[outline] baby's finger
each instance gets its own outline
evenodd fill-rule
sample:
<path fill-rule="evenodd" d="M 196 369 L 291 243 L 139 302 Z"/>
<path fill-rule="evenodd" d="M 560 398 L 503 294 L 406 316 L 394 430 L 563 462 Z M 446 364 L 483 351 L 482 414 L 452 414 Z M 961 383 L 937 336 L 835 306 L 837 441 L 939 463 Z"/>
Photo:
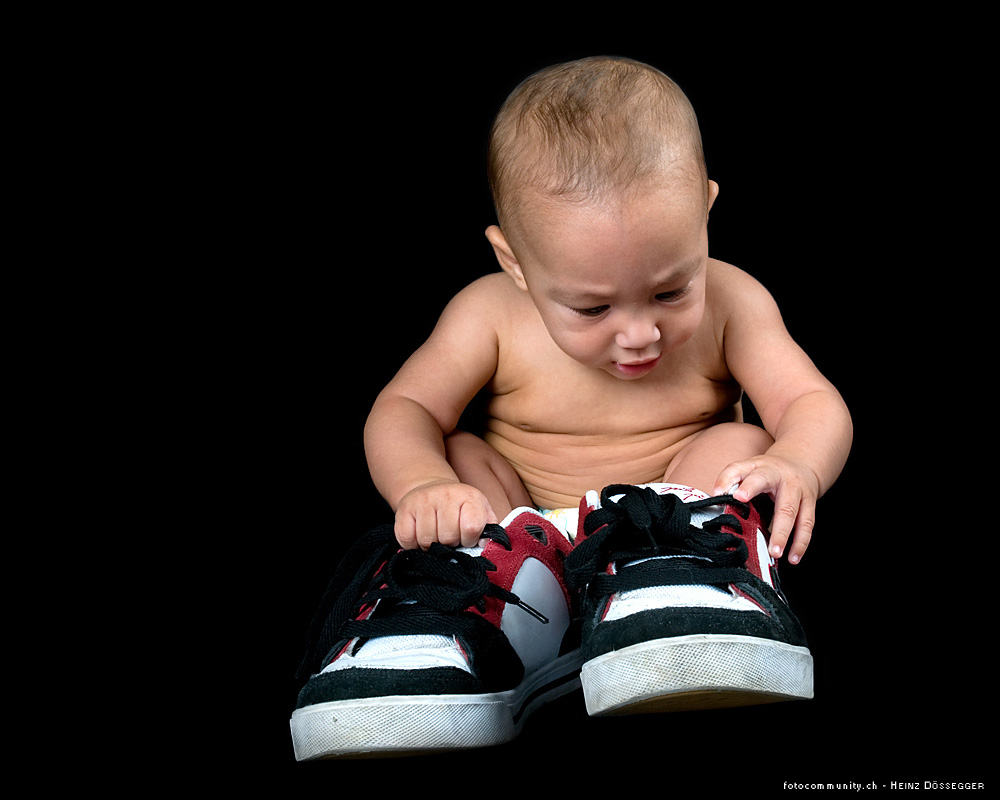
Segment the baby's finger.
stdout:
<path fill-rule="evenodd" d="M 484 507 L 470 503 L 466 503 L 461 506 L 459 525 L 462 546 L 473 547 L 477 544 L 487 523 L 497 523 L 497 517 L 489 506 Z"/>
<path fill-rule="evenodd" d="M 773 558 L 780 558 L 784 552 L 787 542 L 799 522 L 799 516 L 802 509 L 803 497 L 802 492 L 793 487 L 785 486 L 776 495 L 774 501 L 774 509 L 771 524 L 771 534 L 769 546 L 769 551 Z"/>
<path fill-rule="evenodd" d="M 417 546 L 416 538 L 415 521 L 411 515 L 405 514 L 398 514 L 395 519 L 394 532 L 398 544 L 404 549 L 415 549 Z"/>
<path fill-rule="evenodd" d="M 742 502 L 748 502 L 759 495 L 764 494 L 773 495 L 777 488 L 780 477 L 777 473 L 768 468 L 749 464 L 750 468 L 745 470 L 745 474 L 738 483 L 737 487 L 732 493 L 734 498 Z"/>
<path fill-rule="evenodd" d="M 715 482 L 715 486 L 712 493 L 715 496 L 730 494 L 738 487 L 746 474 L 752 471 L 753 465 L 748 462 L 734 462 L 722 470 Z"/>
<path fill-rule="evenodd" d="M 788 555 L 788 561 L 793 564 L 799 563 L 804 555 L 811 540 L 815 522 L 816 502 L 808 496 L 803 496 L 798 513 L 793 536 L 793 542 Z"/>
<path fill-rule="evenodd" d="M 462 544 L 462 526 L 461 515 L 462 507 L 448 506 L 436 509 L 436 523 L 435 538 L 439 543 L 449 547 L 456 547 Z"/>
<path fill-rule="evenodd" d="M 415 522 L 415 537 L 417 546 L 426 551 L 432 543 L 439 541 L 440 530 L 442 529 L 442 522 L 439 518 L 437 511 L 433 506 L 419 508 L 414 514 Z M 443 527 L 447 529 L 446 523 Z"/>

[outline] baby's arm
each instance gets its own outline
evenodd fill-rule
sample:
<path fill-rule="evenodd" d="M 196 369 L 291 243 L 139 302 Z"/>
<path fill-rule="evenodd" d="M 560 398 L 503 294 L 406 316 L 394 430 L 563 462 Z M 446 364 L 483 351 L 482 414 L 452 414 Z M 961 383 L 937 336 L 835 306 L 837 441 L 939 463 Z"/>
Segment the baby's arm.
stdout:
<path fill-rule="evenodd" d="M 742 273 L 732 273 L 729 297 L 738 298 L 726 322 L 725 353 L 731 372 L 750 397 L 764 426 L 774 439 L 774 445 L 758 457 L 730 464 L 719 476 L 716 489 L 724 490 L 738 483 L 736 498 L 743 501 L 765 492 L 774 499 L 775 509 L 771 532 L 771 554 L 780 557 L 791 534 L 790 562 L 799 562 L 810 541 L 815 520 L 816 501 L 831 487 L 845 464 L 853 437 L 852 421 L 846 405 L 835 387 L 825 378 L 787 332 L 774 299 L 756 281 Z"/>
<path fill-rule="evenodd" d="M 482 305 L 488 302 L 488 288 L 481 280 L 466 289 L 450 302 L 428 340 L 408 360 L 376 400 L 365 427 L 365 446 L 372 480 L 396 513 L 395 532 L 402 547 L 427 547 L 436 540 L 448 545 L 475 545 L 487 523 L 498 522 L 488 501 L 478 489 L 461 483 L 445 457 L 443 437 L 454 429 L 463 410 L 479 389 L 489 381 L 497 366 L 496 330 L 488 323 L 494 317 Z"/>

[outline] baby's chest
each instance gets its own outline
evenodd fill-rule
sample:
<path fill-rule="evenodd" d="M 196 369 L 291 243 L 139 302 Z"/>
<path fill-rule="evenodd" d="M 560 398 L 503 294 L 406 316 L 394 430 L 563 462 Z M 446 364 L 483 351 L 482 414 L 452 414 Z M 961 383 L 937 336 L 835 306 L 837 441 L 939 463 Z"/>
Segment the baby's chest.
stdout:
<path fill-rule="evenodd" d="M 718 415 L 739 401 L 741 390 L 733 381 L 717 381 L 692 374 L 682 379 L 651 381 L 605 381 L 600 378 L 590 381 L 564 375 L 547 380 L 533 379 L 510 391 L 493 397 L 488 406 L 490 415 L 516 428 L 526 431 L 587 435 L 627 436 L 668 430 L 704 421 Z"/>

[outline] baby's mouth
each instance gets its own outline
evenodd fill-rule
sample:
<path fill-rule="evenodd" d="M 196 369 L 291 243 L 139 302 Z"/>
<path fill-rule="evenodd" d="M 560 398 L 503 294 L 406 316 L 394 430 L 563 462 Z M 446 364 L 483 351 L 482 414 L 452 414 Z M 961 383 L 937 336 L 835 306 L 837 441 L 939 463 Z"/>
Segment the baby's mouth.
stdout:
<path fill-rule="evenodd" d="M 640 361 L 621 363 L 623 362 L 614 362 L 615 368 L 622 374 L 627 377 L 637 377 L 646 374 L 654 369 L 662 356 L 657 357 Z"/>

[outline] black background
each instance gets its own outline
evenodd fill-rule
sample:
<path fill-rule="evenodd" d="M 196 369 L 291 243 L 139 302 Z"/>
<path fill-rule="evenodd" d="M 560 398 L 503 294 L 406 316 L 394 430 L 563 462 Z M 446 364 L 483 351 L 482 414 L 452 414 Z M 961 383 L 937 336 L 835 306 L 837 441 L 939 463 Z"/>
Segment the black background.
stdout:
<path fill-rule="evenodd" d="M 961 230 L 942 210 L 963 205 L 953 180 L 966 169 L 954 135 L 973 121 L 940 54 L 919 45 L 943 35 L 936 29 L 840 18 L 675 21 L 643 13 L 620 35 L 605 35 L 602 22 L 526 36 L 534 14 L 504 9 L 504 18 L 450 26 L 444 18 L 382 21 L 286 20 L 275 29 L 259 23 L 245 41 L 231 35 L 205 100 L 207 114 L 224 124 L 205 140 L 209 196 L 227 207 L 209 302 L 226 310 L 203 355 L 205 381 L 223 391 L 205 406 L 221 474 L 217 531 L 233 581 L 211 614 L 219 639 L 195 654 L 195 670 L 208 694 L 202 723 L 222 749 L 212 759 L 220 786 L 279 778 L 281 790 L 408 793 L 421 784 L 437 792 L 503 795 L 537 784 L 551 792 L 603 787 L 625 793 L 686 787 L 706 790 L 777 789 L 785 784 L 985 779 L 982 742 L 971 725 L 985 698 L 982 620 L 963 536 L 953 527 L 976 509 L 957 510 L 963 478 L 943 465 L 941 420 L 952 361 L 935 350 L 927 319 L 941 317 Z M 392 517 L 370 484 L 362 447 L 363 423 L 376 393 L 427 334 L 451 294 L 497 266 L 482 232 L 494 221 L 484 170 L 486 131 L 501 101 L 524 76 L 552 62 L 599 53 L 626 55 L 662 68 L 686 90 L 700 117 L 710 175 L 722 188 L 709 222 L 710 252 L 758 277 L 775 295 L 791 332 L 843 394 L 855 417 L 855 444 L 842 478 L 821 502 L 813 544 L 801 566 L 782 568 L 784 586 L 807 631 L 815 661 L 815 700 L 754 708 L 665 716 L 589 719 L 578 694 L 537 714 L 516 742 L 486 750 L 413 759 L 295 764 L 288 730 L 305 630 L 340 554 L 355 535 Z"/>

